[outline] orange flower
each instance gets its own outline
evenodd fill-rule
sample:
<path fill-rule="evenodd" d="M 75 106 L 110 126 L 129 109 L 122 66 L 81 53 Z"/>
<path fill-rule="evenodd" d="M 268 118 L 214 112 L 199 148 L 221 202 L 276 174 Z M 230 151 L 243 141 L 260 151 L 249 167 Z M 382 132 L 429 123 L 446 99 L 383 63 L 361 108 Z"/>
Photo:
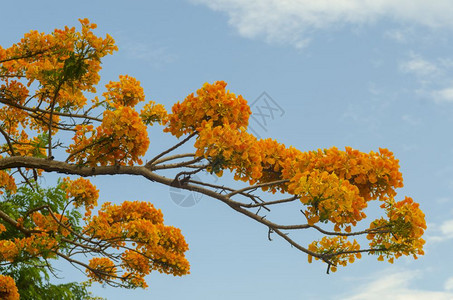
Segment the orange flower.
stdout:
<path fill-rule="evenodd" d="M 86 164 L 90 166 L 103 165 L 112 165 L 117 164 L 121 165 L 138 163 L 142 163 L 140 156 L 144 155 L 148 149 L 149 141 L 146 127 L 137 112 L 129 107 L 123 106 L 119 106 L 113 111 L 105 110 L 103 120 L 101 125 L 95 130 L 87 126 L 82 126 L 76 127 L 77 131 L 73 138 L 74 144 L 70 145 L 67 151 L 71 154 L 70 161 L 74 161 L 78 164 Z M 90 137 L 85 136 L 91 133 Z"/>
<path fill-rule="evenodd" d="M 8 192 L 14 193 L 17 191 L 17 187 L 15 182 L 14 177 L 7 173 L 6 171 L 0 170 L 0 194 L 4 194 L 3 193 L 2 189 Z"/>
<path fill-rule="evenodd" d="M 110 203 L 105 203 L 99 211 L 97 216 L 88 217 L 88 224 L 83 229 L 94 238 L 100 240 L 109 241 L 112 247 L 121 247 L 126 245 L 126 240 L 133 243 L 133 250 L 128 250 L 123 253 L 121 261 L 116 267 L 126 271 L 121 277 L 123 281 L 138 287 L 146 287 L 143 277 L 149 274 L 152 270 L 156 270 L 160 272 L 181 276 L 189 273 L 190 266 L 183 253 L 188 250 L 188 246 L 180 230 L 173 227 L 164 225 L 162 212 L 154 208 L 152 204 L 138 201 L 130 202 L 126 201 L 120 205 L 113 205 Z"/>
<path fill-rule="evenodd" d="M 74 204 L 77 208 L 83 204 L 88 211 L 94 208 L 97 204 L 97 200 L 99 196 L 99 192 L 94 185 L 92 185 L 90 181 L 81 177 L 75 180 L 70 180 L 69 177 L 63 180 L 64 184 L 63 183 L 63 188 L 66 192 L 67 198 L 74 198 L 75 201 Z"/>
<path fill-rule="evenodd" d="M 331 254 L 340 253 L 337 255 L 332 255 L 330 259 L 332 265 L 330 269 L 333 273 L 337 270 L 337 266 L 345 266 L 349 263 L 353 263 L 357 257 L 358 259 L 362 256 L 358 251 L 360 250 L 360 246 L 356 240 L 351 243 L 346 237 L 342 236 L 336 236 L 334 237 L 323 237 L 320 241 L 315 241 L 308 246 L 308 250 L 318 254 L 324 254 L 326 253 Z M 312 261 L 312 256 L 309 256 L 309 263 L 313 262 Z M 315 257 L 316 261 L 320 258 Z"/>
<path fill-rule="evenodd" d="M 113 261 L 108 258 L 103 257 L 99 258 L 98 257 L 90 259 L 89 264 L 90 269 L 87 269 L 86 271 L 89 277 L 94 281 L 102 283 L 109 280 L 113 279 L 116 275 L 117 270 Z"/>
<path fill-rule="evenodd" d="M 107 102 L 117 105 L 133 107 L 139 102 L 144 101 L 145 97 L 143 89 L 140 85 L 140 82 L 134 78 L 127 75 L 119 75 L 120 82 L 114 82 L 110 81 L 106 86 L 107 90 L 103 95 Z"/>
<path fill-rule="evenodd" d="M 336 174 L 315 170 L 310 173 L 299 173 L 291 179 L 288 189 L 290 193 L 301 196 L 301 202 L 308 206 L 308 210 L 304 212 L 308 219 L 308 223 L 312 225 L 318 221 L 324 221 L 328 220 L 337 225 L 335 228 L 338 232 L 340 226 L 347 224 L 355 224 L 366 216 L 362 211 L 367 205 L 366 201 L 360 196 L 359 189 L 348 181 L 340 179 Z"/>
<path fill-rule="evenodd" d="M 391 251 L 384 254 L 391 262 L 394 258 L 398 258 L 404 255 L 413 255 L 414 259 L 419 255 L 424 255 L 423 247 L 425 243 L 422 237 L 426 228 L 425 215 L 420 209 L 418 203 L 415 203 L 411 198 L 407 197 L 404 200 L 397 202 L 392 198 L 387 198 L 381 206 L 385 209 L 388 219 L 383 218 L 373 221 L 370 225 L 370 229 L 381 228 L 388 230 L 376 233 L 370 233 L 367 237 L 370 241 L 370 247 L 381 249 L 387 249 Z"/>
<path fill-rule="evenodd" d="M 234 124 L 238 127 L 247 127 L 249 118 L 251 111 L 246 101 L 240 95 L 236 96 L 235 94 L 225 90 L 227 84 L 222 81 L 218 81 L 213 84 L 205 83 L 201 89 L 197 90 L 197 97 L 193 93 L 188 95 L 182 103 L 177 102 L 172 108 L 172 114 L 169 115 L 169 122 L 167 127 L 164 131 L 169 132 L 178 137 L 184 134 L 191 133 L 198 129 L 202 125 L 203 121 L 207 121 L 213 126 L 221 126 L 224 124 Z"/>
<path fill-rule="evenodd" d="M 0 293 L 1 299 L 8 300 L 16 300 L 20 299 L 20 296 L 14 280 L 10 276 L 0 275 Z"/>
<path fill-rule="evenodd" d="M 167 121 L 167 112 L 162 104 L 155 104 L 155 102 L 153 101 L 149 101 L 144 107 L 141 111 L 140 116 L 145 124 L 147 125 L 151 125 L 156 122 L 162 125 L 166 123 Z"/>

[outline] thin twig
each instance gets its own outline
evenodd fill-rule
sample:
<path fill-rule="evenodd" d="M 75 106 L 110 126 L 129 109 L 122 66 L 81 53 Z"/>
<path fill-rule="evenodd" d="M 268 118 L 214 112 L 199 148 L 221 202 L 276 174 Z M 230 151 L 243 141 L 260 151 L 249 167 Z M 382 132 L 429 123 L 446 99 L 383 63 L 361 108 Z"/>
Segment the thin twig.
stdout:
<path fill-rule="evenodd" d="M 268 182 L 266 183 L 258 184 L 238 190 L 236 190 L 227 195 L 229 197 L 231 197 L 237 194 L 240 194 L 244 192 L 249 190 L 253 190 L 262 187 L 266 187 L 283 183 L 289 182 L 289 180 L 278 180 L 276 181 Z"/>
<path fill-rule="evenodd" d="M 172 147 L 164 151 L 153 158 L 145 164 L 145 167 L 150 168 L 156 160 L 157 160 L 166 154 L 176 149 L 185 143 L 197 134 L 199 133 L 195 131 L 183 140 Z"/>

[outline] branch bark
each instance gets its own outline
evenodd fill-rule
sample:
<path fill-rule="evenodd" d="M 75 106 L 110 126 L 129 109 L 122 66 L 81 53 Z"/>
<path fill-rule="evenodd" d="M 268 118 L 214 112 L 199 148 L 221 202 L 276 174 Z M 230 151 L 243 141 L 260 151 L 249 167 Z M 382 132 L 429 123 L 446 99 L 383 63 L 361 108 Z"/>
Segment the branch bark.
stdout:
<path fill-rule="evenodd" d="M 157 182 L 168 186 L 172 186 L 174 179 L 157 174 L 145 166 L 106 166 L 90 167 L 80 166 L 59 161 L 33 157 L 17 157 L 8 157 L 0 159 L 0 170 L 23 167 L 41 169 L 47 172 L 54 172 L 73 175 L 77 175 L 85 177 L 100 175 L 133 175 L 145 177 L 149 180 Z M 243 203 L 232 200 L 230 196 L 238 193 L 222 194 L 204 187 L 187 183 L 179 188 L 197 192 L 221 201 L 236 211 L 264 225 L 280 236 L 295 248 L 307 254 L 320 259 L 329 264 L 331 256 L 326 255 L 313 252 L 302 246 L 291 238 L 283 230 L 307 229 L 312 228 L 326 235 L 345 236 L 350 236 L 381 232 L 384 231 L 369 230 L 365 230 L 357 232 L 345 233 L 333 232 L 327 231 L 315 225 L 304 224 L 294 225 L 281 225 L 273 222 L 260 215 L 250 211 L 245 208 Z M 244 192 L 240 189 L 239 195 Z M 229 188 L 225 190 L 233 190 Z"/>

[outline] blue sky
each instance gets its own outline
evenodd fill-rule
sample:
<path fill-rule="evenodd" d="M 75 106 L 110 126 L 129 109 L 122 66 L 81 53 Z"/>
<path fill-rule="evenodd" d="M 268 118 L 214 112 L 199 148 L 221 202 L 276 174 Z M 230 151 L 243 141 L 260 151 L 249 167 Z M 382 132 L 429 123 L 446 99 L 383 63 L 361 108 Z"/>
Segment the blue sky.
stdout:
<path fill-rule="evenodd" d="M 77 19 L 86 17 L 98 25 L 97 34 L 110 33 L 115 39 L 120 50 L 103 61 L 102 83 L 117 79 L 119 74 L 128 74 L 140 80 L 145 90 L 147 99 L 162 103 L 167 107 L 199 88 L 205 81 L 226 80 L 229 89 L 253 103 L 264 91 L 279 107 L 279 112 L 260 126 L 256 121 L 250 124 L 260 137 L 272 137 L 303 150 L 349 146 L 367 152 L 382 147 L 390 149 L 399 158 L 405 184 L 398 197 L 410 196 L 422 206 L 428 223 L 426 255 L 416 260 L 401 258 L 392 265 L 378 262 L 375 257 L 364 256 L 361 260 L 330 275 L 326 275 L 324 265 L 318 262 L 308 265 L 306 256 L 277 238 L 269 243 L 266 229 L 205 196 L 194 206 L 187 208 L 176 205 L 171 199 L 169 190 L 138 178 L 97 178 L 93 180 L 101 190 L 101 201 L 145 200 L 162 209 L 167 223 L 181 228 L 190 246 L 188 257 L 192 267 L 191 274 L 181 278 L 157 274 L 150 275 L 148 290 L 121 290 L 95 285 L 92 292 L 110 299 L 182 299 L 351 299 L 453 299 L 453 263 L 450 255 L 453 244 L 453 85 L 453 18 L 453 2 L 448 0 L 376 0 L 370 1 L 348 0 L 253 0 L 81 1 L 5 1 L 2 5 L 0 44 L 6 47 L 19 40 L 24 33 L 32 29 L 48 32 L 55 28 L 78 25 Z M 151 152 L 162 150 L 176 141 L 170 136 L 163 138 L 159 128 L 153 128 L 151 135 Z M 64 280 L 84 280 L 82 275 L 63 262 L 59 267 Z M 257 117 L 264 102 L 261 97 L 252 109 Z M 300 236 L 308 245 L 311 235 Z"/>

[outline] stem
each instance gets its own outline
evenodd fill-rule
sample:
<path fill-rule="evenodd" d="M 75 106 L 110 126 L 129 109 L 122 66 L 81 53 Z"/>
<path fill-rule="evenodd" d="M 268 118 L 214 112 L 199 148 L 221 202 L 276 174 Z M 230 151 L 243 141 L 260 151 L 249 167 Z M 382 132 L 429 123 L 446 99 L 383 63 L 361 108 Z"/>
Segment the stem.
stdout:
<path fill-rule="evenodd" d="M 183 140 L 172 147 L 168 149 L 156 156 L 148 162 L 144 166 L 150 168 L 156 160 L 168 153 L 176 149 L 185 143 L 198 133 L 199 132 L 194 132 L 191 134 Z"/>

